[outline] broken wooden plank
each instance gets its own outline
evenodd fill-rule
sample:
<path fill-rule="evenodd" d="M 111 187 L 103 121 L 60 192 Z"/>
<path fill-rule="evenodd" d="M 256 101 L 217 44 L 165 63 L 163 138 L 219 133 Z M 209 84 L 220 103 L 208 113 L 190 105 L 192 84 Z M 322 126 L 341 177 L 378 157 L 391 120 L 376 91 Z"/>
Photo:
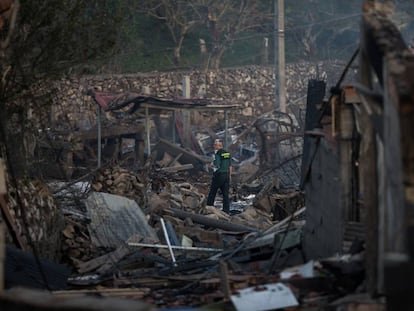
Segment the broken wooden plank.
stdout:
<path fill-rule="evenodd" d="M 228 299 L 230 297 L 231 293 L 230 285 L 229 281 L 228 272 L 228 268 L 226 263 L 224 260 L 220 260 L 219 266 L 220 268 L 220 272 L 222 288 L 224 296 L 224 297 Z"/>
<path fill-rule="evenodd" d="M 54 296 L 63 297 L 79 297 L 87 295 L 91 295 L 109 297 L 125 297 L 142 298 L 149 293 L 150 293 L 151 289 L 146 287 L 141 288 L 130 288 L 132 289 L 124 288 L 114 288 L 92 289 L 75 290 L 55 291 L 52 292 Z"/>
<path fill-rule="evenodd" d="M 211 158 L 207 157 L 204 157 L 189 151 L 174 144 L 166 140 L 161 138 L 157 144 L 154 148 L 154 151 L 158 151 L 160 155 L 166 151 L 175 158 L 180 154 L 183 154 L 180 157 L 181 163 L 188 164 L 190 163 L 194 165 L 194 167 L 202 166 L 206 164 L 211 162 Z"/>
<path fill-rule="evenodd" d="M 178 160 L 182 157 L 183 153 L 179 153 L 176 157 L 169 162 L 167 166 L 170 167 L 170 166 L 174 166 L 176 165 Z M 179 163 L 178 165 L 180 165 Z"/>
<path fill-rule="evenodd" d="M 293 218 L 298 216 L 305 212 L 306 208 L 307 207 L 303 207 L 295 212 L 294 214 L 287 217 L 281 221 L 277 223 L 263 232 L 264 235 L 270 233 L 278 231 L 280 229 L 290 221 L 291 221 L 292 216 Z"/>
<path fill-rule="evenodd" d="M 157 276 L 157 278 L 144 277 L 132 278 L 130 277 L 126 278 L 118 278 L 114 280 L 114 285 L 121 287 L 132 286 L 136 287 L 137 286 L 154 289 L 155 288 L 171 288 L 184 285 L 189 281 L 181 280 L 175 280 L 161 277 Z M 194 282 L 195 280 L 191 281 Z"/>
<path fill-rule="evenodd" d="M 7 193 L 6 177 L 6 173 L 5 162 L 1 157 L 0 159 L 0 195 L 3 195 Z"/>
<path fill-rule="evenodd" d="M 185 165 L 173 166 L 165 167 L 158 169 L 159 171 L 170 172 L 177 172 L 182 170 L 186 170 L 194 168 L 193 164 L 183 164 Z"/>
<path fill-rule="evenodd" d="M 198 227 L 193 225 L 194 226 L 180 226 L 176 227 L 176 230 L 178 234 L 183 235 L 187 235 L 193 239 L 195 238 L 196 239 L 202 243 L 206 245 L 206 244 L 212 247 L 220 247 L 222 242 L 220 233 L 215 231 L 209 231 L 199 228 Z"/>
<path fill-rule="evenodd" d="M 131 252 L 129 248 L 124 245 L 119 246 L 116 250 L 112 252 L 91 260 L 87 262 L 81 263 L 79 266 L 78 272 L 83 274 L 84 273 L 90 272 L 104 265 L 107 266 L 108 264 L 111 266 L 116 263 L 121 259 Z M 101 269 L 100 268 L 100 273 L 106 272 Z"/>

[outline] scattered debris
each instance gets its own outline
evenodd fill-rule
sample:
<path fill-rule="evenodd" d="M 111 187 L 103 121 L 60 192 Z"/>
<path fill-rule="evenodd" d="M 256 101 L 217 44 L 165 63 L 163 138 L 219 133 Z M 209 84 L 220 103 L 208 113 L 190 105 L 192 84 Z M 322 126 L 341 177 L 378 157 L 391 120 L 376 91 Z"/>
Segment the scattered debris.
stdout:
<path fill-rule="evenodd" d="M 298 302 L 289 287 L 281 283 L 274 283 L 272 284 L 267 284 L 239 290 L 237 294 L 230 297 L 232 301 L 238 311 L 259 311 L 275 309 L 280 309 L 293 306 L 297 306 Z"/>

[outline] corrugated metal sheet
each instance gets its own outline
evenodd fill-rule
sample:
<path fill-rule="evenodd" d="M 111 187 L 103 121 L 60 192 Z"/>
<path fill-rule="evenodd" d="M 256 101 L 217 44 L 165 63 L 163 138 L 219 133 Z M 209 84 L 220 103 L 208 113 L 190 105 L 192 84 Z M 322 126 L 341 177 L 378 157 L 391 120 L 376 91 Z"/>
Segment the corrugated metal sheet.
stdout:
<path fill-rule="evenodd" d="M 91 222 L 88 227 L 92 242 L 95 246 L 110 247 L 117 247 L 125 243 L 132 236 L 137 234 L 143 237 L 147 237 L 151 238 L 155 241 L 159 240 L 153 228 L 148 225 L 146 217 L 136 202 L 124 197 L 107 193 L 93 192 L 85 201 L 88 212 L 90 214 Z"/>

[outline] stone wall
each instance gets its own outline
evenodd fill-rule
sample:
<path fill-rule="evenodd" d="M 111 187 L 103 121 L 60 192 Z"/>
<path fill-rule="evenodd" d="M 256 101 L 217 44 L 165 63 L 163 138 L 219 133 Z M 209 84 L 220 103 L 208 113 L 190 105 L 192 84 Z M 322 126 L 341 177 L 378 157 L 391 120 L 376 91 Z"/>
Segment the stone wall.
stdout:
<path fill-rule="evenodd" d="M 52 105 L 52 113 L 48 114 L 51 127 L 61 126 L 86 129 L 92 127 L 96 122 L 96 107 L 91 98 L 87 93 L 87 89 L 94 88 L 99 91 L 118 92 L 134 92 L 142 94 L 144 89 L 150 95 L 165 98 L 176 98 L 182 96 L 182 81 L 184 76 L 188 75 L 191 80 L 191 96 L 196 98 L 200 97 L 222 101 L 223 104 L 238 104 L 242 108 L 230 113 L 230 127 L 245 121 L 250 118 L 255 118 L 267 112 L 274 110 L 274 67 L 250 66 L 246 67 L 208 71 L 155 72 L 142 74 L 87 76 L 66 78 L 55 82 L 53 86 L 57 91 L 55 101 L 56 105 Z M 328 85 L 334 85 L 346 64 L 335 62 L 328 62 L 326 63 L 305 63 L 289 64 L 286 69 L 287 77 L 287 103 L 288 111 L 294 111 L 298 105 L 304 109 L 308 80 L 317 78 L 326 80 Z"/>

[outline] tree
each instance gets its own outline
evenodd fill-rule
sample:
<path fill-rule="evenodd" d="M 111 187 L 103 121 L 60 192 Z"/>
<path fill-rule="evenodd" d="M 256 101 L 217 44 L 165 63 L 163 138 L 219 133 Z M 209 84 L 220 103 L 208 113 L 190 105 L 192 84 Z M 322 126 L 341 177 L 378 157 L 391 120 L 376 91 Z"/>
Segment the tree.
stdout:
<path fill-rule="evenodd" d="M 0 120 L 4 135 L 0 136 L 0 142 L 6 142 L 15 158 L 15 171 L 20 174 L 25 173 L 24 144 L 24 138 L 30 124 L 27 119 L 29 107 L 37 111 L 50 102 L 54 92 L 50 89 L 47 94 L 49 99 L 36 100 L 36 96 L 30 92 L 30 88 L 40 80 L 55 79 L 65 73 L 82 72 L 85 64 L 89 65 L 97 59 L 111 55 L 116 42 L 116 25 L 119 20 L 117 1 L 109 0 L 21 0 L 19 9 L 15 23 L 7 19 L 1 34 L 2 38 L 9 33 L 9 44 L 3 48 L 0 60 L 1 77 L 0 84 L 0 107 L 1 115 Z M 13 26 L 15 31 L 10 33 Z M 13 0 L 14 4 L 20 3 Z"/>
<path fill-rule="evenodd" d="M 181 51 L 183 46 L 184 40 L 188 34 L 199 22 L 198 16 L 196 16 L 190 1 L 184 0 L 150 0 L 140 4 L 141 8 L 146 14 L 163 22 L 166 26 L 174 43 L 173 62 L 177 67 L 181 61 Z"/>
<path fill-rule="evenodd" d="M 147 0 L 140 4 L 141 10 L 150 16 L 162 21 L 166 26 L 174 43 L 174 65 L 180 64 L 181 56 L 181 51 L 183 47 L 184 41 L 190 32 L 197 32 L 207 34 L 206 43 L 210 48 L 210 66 L 217 69 L 220 65 L 221 59 L 226 49 L 232 46 L 238 35 L 261 29 L 266 22 L 271 18 L 271 2 L 264 0 L 158 0 Z M 200 38 L 202 43 L 205 38 Z"/>
<path fill-rule="evenodd" d="M 362 0 L 339 1 L 323 0 L 300 0 L 293 2 L 287 2 L 286 13 L 286 38 L 290 47 L 295 46 L 296 49 L 290 48 L 296 52 L 296 58 L 309 60 L 313 61 L 331 56 L 337 59 L 341 53 L 353 54 L 348 51 L 354 49 L 358 44 L 359 23 L 362 5 Z"/>
<path fill-rule="evenodd" d="M 196 7 L 203 8 L 206 13 L 205 24 L 210 33 L 211 49 L 211 54 L 210 63 L 212 68 L 216 69 L 220 67 L 222 57 L 225 51 L 232 46 L 239 35 L 254 32 L 260 31 L 267 22 L 272 19 L 271 8 L 271 1 L 249 0 L 199 0 Z"/>
<path fill-rule="evenodd" d="M 26 0 L 22 2 L 13 39 L 6 53 L 5 61 L 10 67 L 7 85 L 2 85 L 2 94 L 9 94 L 11 90 L 16 90 L 16 83 L 25 88 L 38 78 L 50 77 L 64 73 L 80 70 L 83 65 L 88 64 L 100 57 L 110 55 L 116 41 L 116 29 L 117 15 L 115 2 L 110 0 L 95 0 L 91 1 L 85 0 L 48 0 L 42 1 Z"/>

